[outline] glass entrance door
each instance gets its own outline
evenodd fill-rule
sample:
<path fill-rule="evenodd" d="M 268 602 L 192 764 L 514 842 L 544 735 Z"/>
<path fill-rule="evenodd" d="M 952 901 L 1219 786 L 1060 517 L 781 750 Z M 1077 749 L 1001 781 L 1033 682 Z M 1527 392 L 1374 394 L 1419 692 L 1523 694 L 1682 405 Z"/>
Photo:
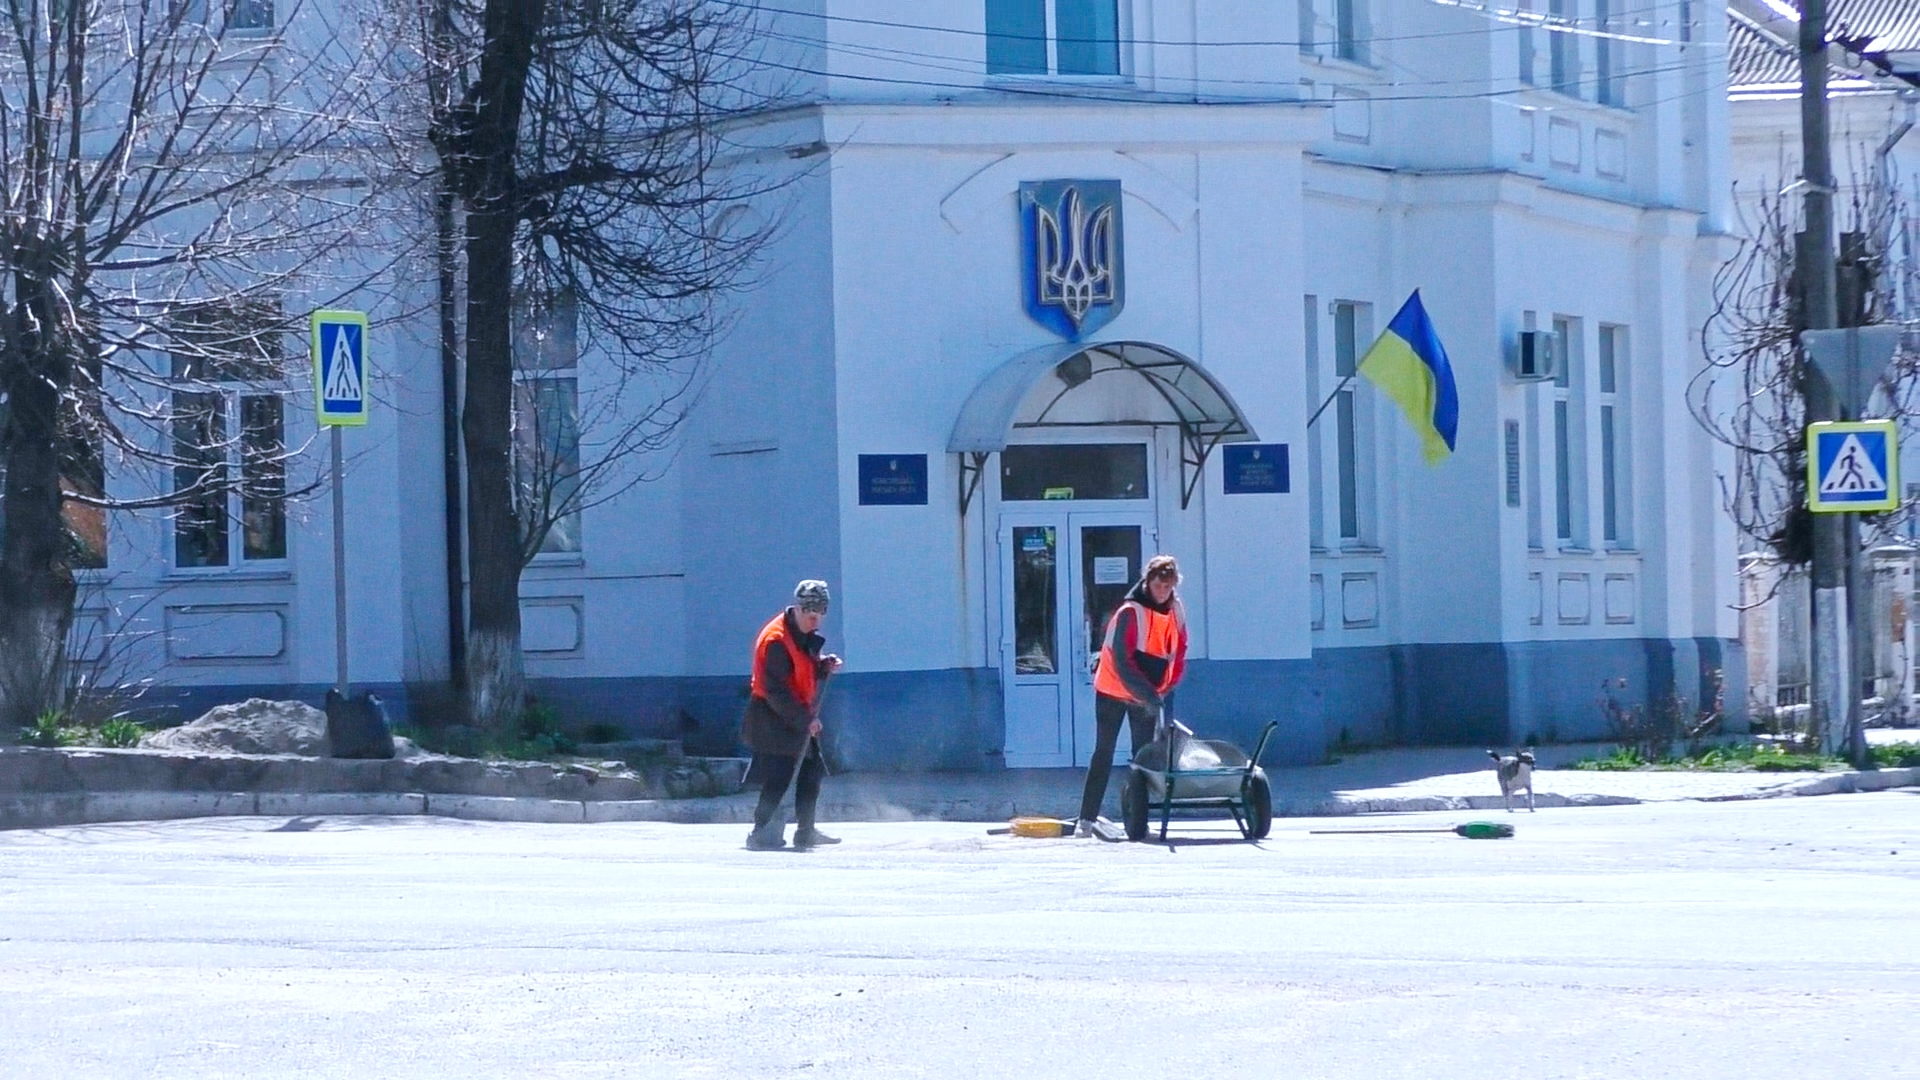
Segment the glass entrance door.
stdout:
<path fill-rule="evenodd" d="M 1071 607 L 1075 614 L 1076 676 L 1074 688 L 1075 766 L 1086 766 L 1092 758 L 1096 733 L 1093 679 L 1109 619 L 1144 570 L 1144 546 L 1151 531 L 1150 524 L 1137 515 L 1101 514 L 1070 514 L 1070 536 L 1073 546 Z M 1131 736 L 1124 724 L 1115 751 L 1115 762 L 1125 762 L 1131 758 Z"/>
<path fill-rule="evenodd" d="M 1064 521 L 1054 516 L 1025 516 L 1003 520 L 1000 535 L 1002 573 L 1001 670 L 1005 702 L 1005 757 L 1009 768 L 1066 767 L 1073 759 L 1072 703 L 1068 651 L 1063 647 L 1062 631 L 1067 624 L 1067 596 L 1061 580 Z"/>
<path fill-rule="evenodd" d="M 1154 531 L 1150 512 L 1062 511 L 1003 513 L 1000 534 L 1002 577 L 1001 668 L 1005 696 L 1006 758 L 1009 767 L 1062 767 L 1089 763 L 1095 739 L 1093 674 L 1108 619 L 1139 576 Z M 1124 731 L 1115 758 L 1123 762 L 1131 752 Z"/>

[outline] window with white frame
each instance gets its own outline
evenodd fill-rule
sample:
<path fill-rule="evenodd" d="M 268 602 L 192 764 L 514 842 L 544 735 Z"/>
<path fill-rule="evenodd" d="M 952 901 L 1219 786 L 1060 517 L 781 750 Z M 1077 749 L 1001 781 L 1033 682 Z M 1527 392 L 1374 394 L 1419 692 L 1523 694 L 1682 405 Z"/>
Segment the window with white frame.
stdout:
<path fill-rule="evenodd" d="M 1631 455 L 1627 447 L 1626 387 L 1628 330 L 1622 326 L 1602 324 L 1598 330 L 1596 372 L 1599 430 L 1601 448 L 1603 539 L 1609 546 L 1629 546 L 1630 537 L 1628 517 Z"/>
<path fill-rule="evenodd" d="M 1519 19 L 1516 31 L 1518 58 L 1518 75 L 1521 82 L 1528 85 L 1537 85 L 1534 35 L 1532 26 L 1528 20 L 1532 15 L 1535 0 L 1518 0 L 1516 8 Z"/>
<path fill-rule="evenodd" d="M 226 27 L 230 30 L 269 30 L 275 27 L 275 13 L 273 0 L 228 0 L 226 11 Z"/>
<path fill-rule="evenodd" d="M 1311 549 L 1326 548 L 1323 471 L 1324 456 L 1318 430 L 1313 430 L 1307 436 L 1309 499 L 1309 536 Z M 1310 403 L 1316 410 L 1322 400 L 1322 381 L 1320 369 L 1320 352 L 1319 297 L 1308 293 L 1304 298 L 1303 326 L 1305 382 Z"/>
<path fill-rule="evenodd" d="M 1370 51 L 1369 13 L 1366 0 L 1334 0 L 1335 55 L 1340 59 L 1362 64 L 1369 63 Z"/>
<path fill-rule="evenodd" d="M 1337 301 L 1333 304 L 1334 326 L 1334 373 L 1340 385 L 1333 404 L 1339 539 L 1346 542 L 1364 541 L 1368 523 L 1365 519 L 1367 479 L 1364 473 L 1370 459 L 1363 451 L 1367 444 L 1355 376 L 1362 346 L 1370 337 L 1371 305 L 1363 302 Z"/>
<path fill-rule="evenodd" d="M 179 568 L 208 569 L 278 561 L 287 558 L 285 401 L 272 387 L 285 376 L 279 310 L 271 303 L 243 302 L 196 306 L 175 315 L 171 327 L 171 433 L 174 493 L 178 501 L 173 513 L 173 565 Z"/>
<path fill-rule="evenodd" d="M 1118 0 L 985 0 L 987 73 L 997 75 L 1120 76 L 1120 13 Z"/>
<path fill-rule="evenodd" d="M 232 31 L 268 31 L 276 27 L 274 0 L 225 0 L 223 8 L 225 29 Z M 169 13 L 174 25 L 181 27 L 205 27 L 209 25 L 210 0 L 170 0 Z"/>
<path fill-rule="evenodd" d="M 1619 106 L 1624 103 L 1623 86 L 1619 71 L 1621 54 L 1624 44 L 1606 36 L 1614 31 L 1617 11 L 1621 7 L 1620 0 L 1594 0 L 1594 21 L 1598 35 L 1594 38 L 1595 58 L 1595 99 L 1599 104 Z"/>
<path fill-rule="evenodd" d="M 1534 385 L 1525 395 L 1525 420 L 1522 433 L 1523 473 L 1522 477 L 1523 495 L 1526 511 L 1528 545 L 1530 550 L 1541 551 L 1545 549 L 1542 483 L 1543 463 L 1541 419 L 1543 405 L 1541 389 Z M 1522 315 L 1522 330 L 1529 332 L 1537 331 L 1537 312 L 1527 309 Z"/>
<path fill-rule="evenodd" d="M 1548 0 L 1549 28 L 1549 87 L 1557 92 L 1578 98 L 1581 73 L 1579 37 L 1565 30 L 1576 25 L 1579 17 L 1579 0 Z"/>
<path fill-rule="evenodd" d="M 1565 547 L 1584 547 L 1585 517 L 1584 505 L 1585 449 L 1579 379 L 1576 370 L 1580 340 L 1579 319 L 1557 315 L 1553 321 L 1556 353 L 1561 362 L 1555 378 L 1552 396 L 1552 429 L 1555 499 L 1555 536 Z"/>
<path fill-rule="evenodd" d="M 523 528 L 545 530 L 538 549 L 540 554 L 578 553 L 582 550 L 581 515 L 578 505 L 580 478 L 580 452 L 578 382 L 578 316 L 576 298 L 564 291 L 541 303 L 524 298 L 516 304 L 514 333 L 515 393 L 512 436 L 517 500 Z"/>
<path fill-rule="evenodd" d="M 105 509 L 79 500 L 83 498 L 101 499 L 105 494 L 103 440 L 83 431 L 61 438 L 59 482 L 63 496 L 61 513 L 68 540 L 67 563 L 75 570 L 105 569 L 108 560 L 107 519 Z M 91 404 L 83 399 L 76 403 L 83 415 L 98 415 L 97 396 Z M 96 362 L 91 365 L 90 384 L 96 388 L 100 383 L 101 366 Z M 0 398 L 0 431 L 6 430 L 8 408 L 5 400 Z M 4 488 L 6 473 L 5 460 L 0 458 L 0 488 Z M 0 535 L 5 533 L 4 505 L 0 503 Z"/>

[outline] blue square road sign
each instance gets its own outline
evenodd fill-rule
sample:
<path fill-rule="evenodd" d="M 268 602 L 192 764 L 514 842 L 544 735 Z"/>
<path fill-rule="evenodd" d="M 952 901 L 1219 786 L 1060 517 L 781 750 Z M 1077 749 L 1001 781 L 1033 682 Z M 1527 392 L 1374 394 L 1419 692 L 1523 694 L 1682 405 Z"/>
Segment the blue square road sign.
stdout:
<path fill-rule="evenodd" d="M 319 310 L 311 315 L 311 339 L 317 420 L 322 426 L 360 426 L 367 424 L 367 355 L 368 321 L 364 311 Z"/>
<path fill-rule="evenodd" d="M 1896 423 L 1890 419 L 1846 422 L 1819 422 L 1808 425 L 1808 507 L 1815 512 L 1875 512 L 1900 508 Z"/>

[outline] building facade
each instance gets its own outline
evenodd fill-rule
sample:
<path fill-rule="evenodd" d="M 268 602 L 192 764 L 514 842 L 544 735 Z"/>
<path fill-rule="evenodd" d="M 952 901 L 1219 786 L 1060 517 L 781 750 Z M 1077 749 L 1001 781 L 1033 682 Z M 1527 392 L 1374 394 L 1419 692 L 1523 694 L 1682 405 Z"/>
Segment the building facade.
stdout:
<path fill-rule="evenodd" d="M 1602 737 L 1601 683 L 1636 701 L 1669 691 L 1745 701 L 1736 625 L 1736 539 L 1717 497 L 1723 457 L 1685 409 L 1726 230 L 1727 118 L 1724 26 L 1681 1 L 1621 14 L 1568 0 L 1533 18 L 1420 0 L 926 0 L 796 0 L 767 15 L 765 59 L 796 101 L 743 133 L 737 167 L 780 173 L 778 194 L 742 212 L 780 223 L 760 274 L 713 353 L 703 394 L 654 480 L 590 510 L 523 581 L 524 647 L 539 693 L 569 717 L 731 748 L 753 634 L 803 576 L 833 582 L 832 647 L 848 660 L 826 707 L 842 767 L 938 769 L 1074 766 L 1091 752 L 1091 669 L 1106 614 L 1156 551 L 1181 559 L 1194 658 L 1173 710 L 1198 730 L 1249 743 L 1267 719 L 1281 721 L 1276 759 L 1310 763 L 1340 743 L 1513 743 Z M 330 536 L 315 513 L 293 525 L 275 568 L 179 566 L 170 519 L 116 525 L 116 567 L 100 572 L 99 621 L 145 620 L 147 664 L 183 707 L 264 688 L 312 695 L 332 679 Z M 439 382 L 433 327 L 375 314 L 377 357 L 391 399 L 355 447 L 349 541 L 355 679 L 415 702 L 447 672 Z M 1417 289 L 1451 358 L 1461 403 L 1456 452 L 1434 467 L 1391 402 L 1351 374 L 1372 339 Z M 540 379 L 592 378 L 592 355 L 568 356 Z"/>

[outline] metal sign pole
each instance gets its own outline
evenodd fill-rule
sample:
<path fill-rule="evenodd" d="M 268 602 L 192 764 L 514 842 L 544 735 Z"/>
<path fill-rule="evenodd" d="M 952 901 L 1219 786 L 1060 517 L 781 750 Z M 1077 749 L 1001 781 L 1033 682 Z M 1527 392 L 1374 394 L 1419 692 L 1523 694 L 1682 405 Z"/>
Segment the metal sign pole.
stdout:
<path fill-rule="evenodd" d="M 1864 574 L 1859 555 L 1860 522 L 1857 512 L 1842 513 L 1841 592 L 1832 610 L 1832 622 L 1822 625 L 1816 615 L 1816 638 L 1832 645 L 1831 665 L 1839 673 L 1837 701 L 1827 705 L 1821 750 L 1846 755 L 1858 765 L 1865 765 L 1866 753 L 1861 699 L 1877 686 L 1872 644 L 1870 577 Z M 1896 323 L 1875 326 L 1806 330 L 1800 336 L 1808 359 L 1831 387 L 1843 420 L 1859 421 L 1901 341 L 1905 329 Z M 1897 473 L 1897 440 L 1888 434 L 1887 504 L 1897 508 L 1901 497 L 1892 479 Z M 1817 469 L 1810 473 L 1810 484 L 1818 487 Z M 1869 505 L 1861 509 L 1885 509 Z"/>
<path fill-rule="evenodd" d="M 349 683 L 347 612 L 344 528 L 345 508 L 343 485 L 342 427 L 334 424 L 331 428 L 331 474 L 333 525 L 334 608 L 336 647 L 336 691 L 343 700 L 348 697 Z"/>
<path fill-rule="evenodd" d="M 350 687 L 345 539 L 345 505 L 342 425 L 363 426 L 367 424 L 368 320 L 365 312 L 340 310 L 314 310 L 309 321 L 317 423 L 330 428 L 330 470 L 333 518 L 333 571 L 336 659 L 335 691 L 344 702 Z"/>

